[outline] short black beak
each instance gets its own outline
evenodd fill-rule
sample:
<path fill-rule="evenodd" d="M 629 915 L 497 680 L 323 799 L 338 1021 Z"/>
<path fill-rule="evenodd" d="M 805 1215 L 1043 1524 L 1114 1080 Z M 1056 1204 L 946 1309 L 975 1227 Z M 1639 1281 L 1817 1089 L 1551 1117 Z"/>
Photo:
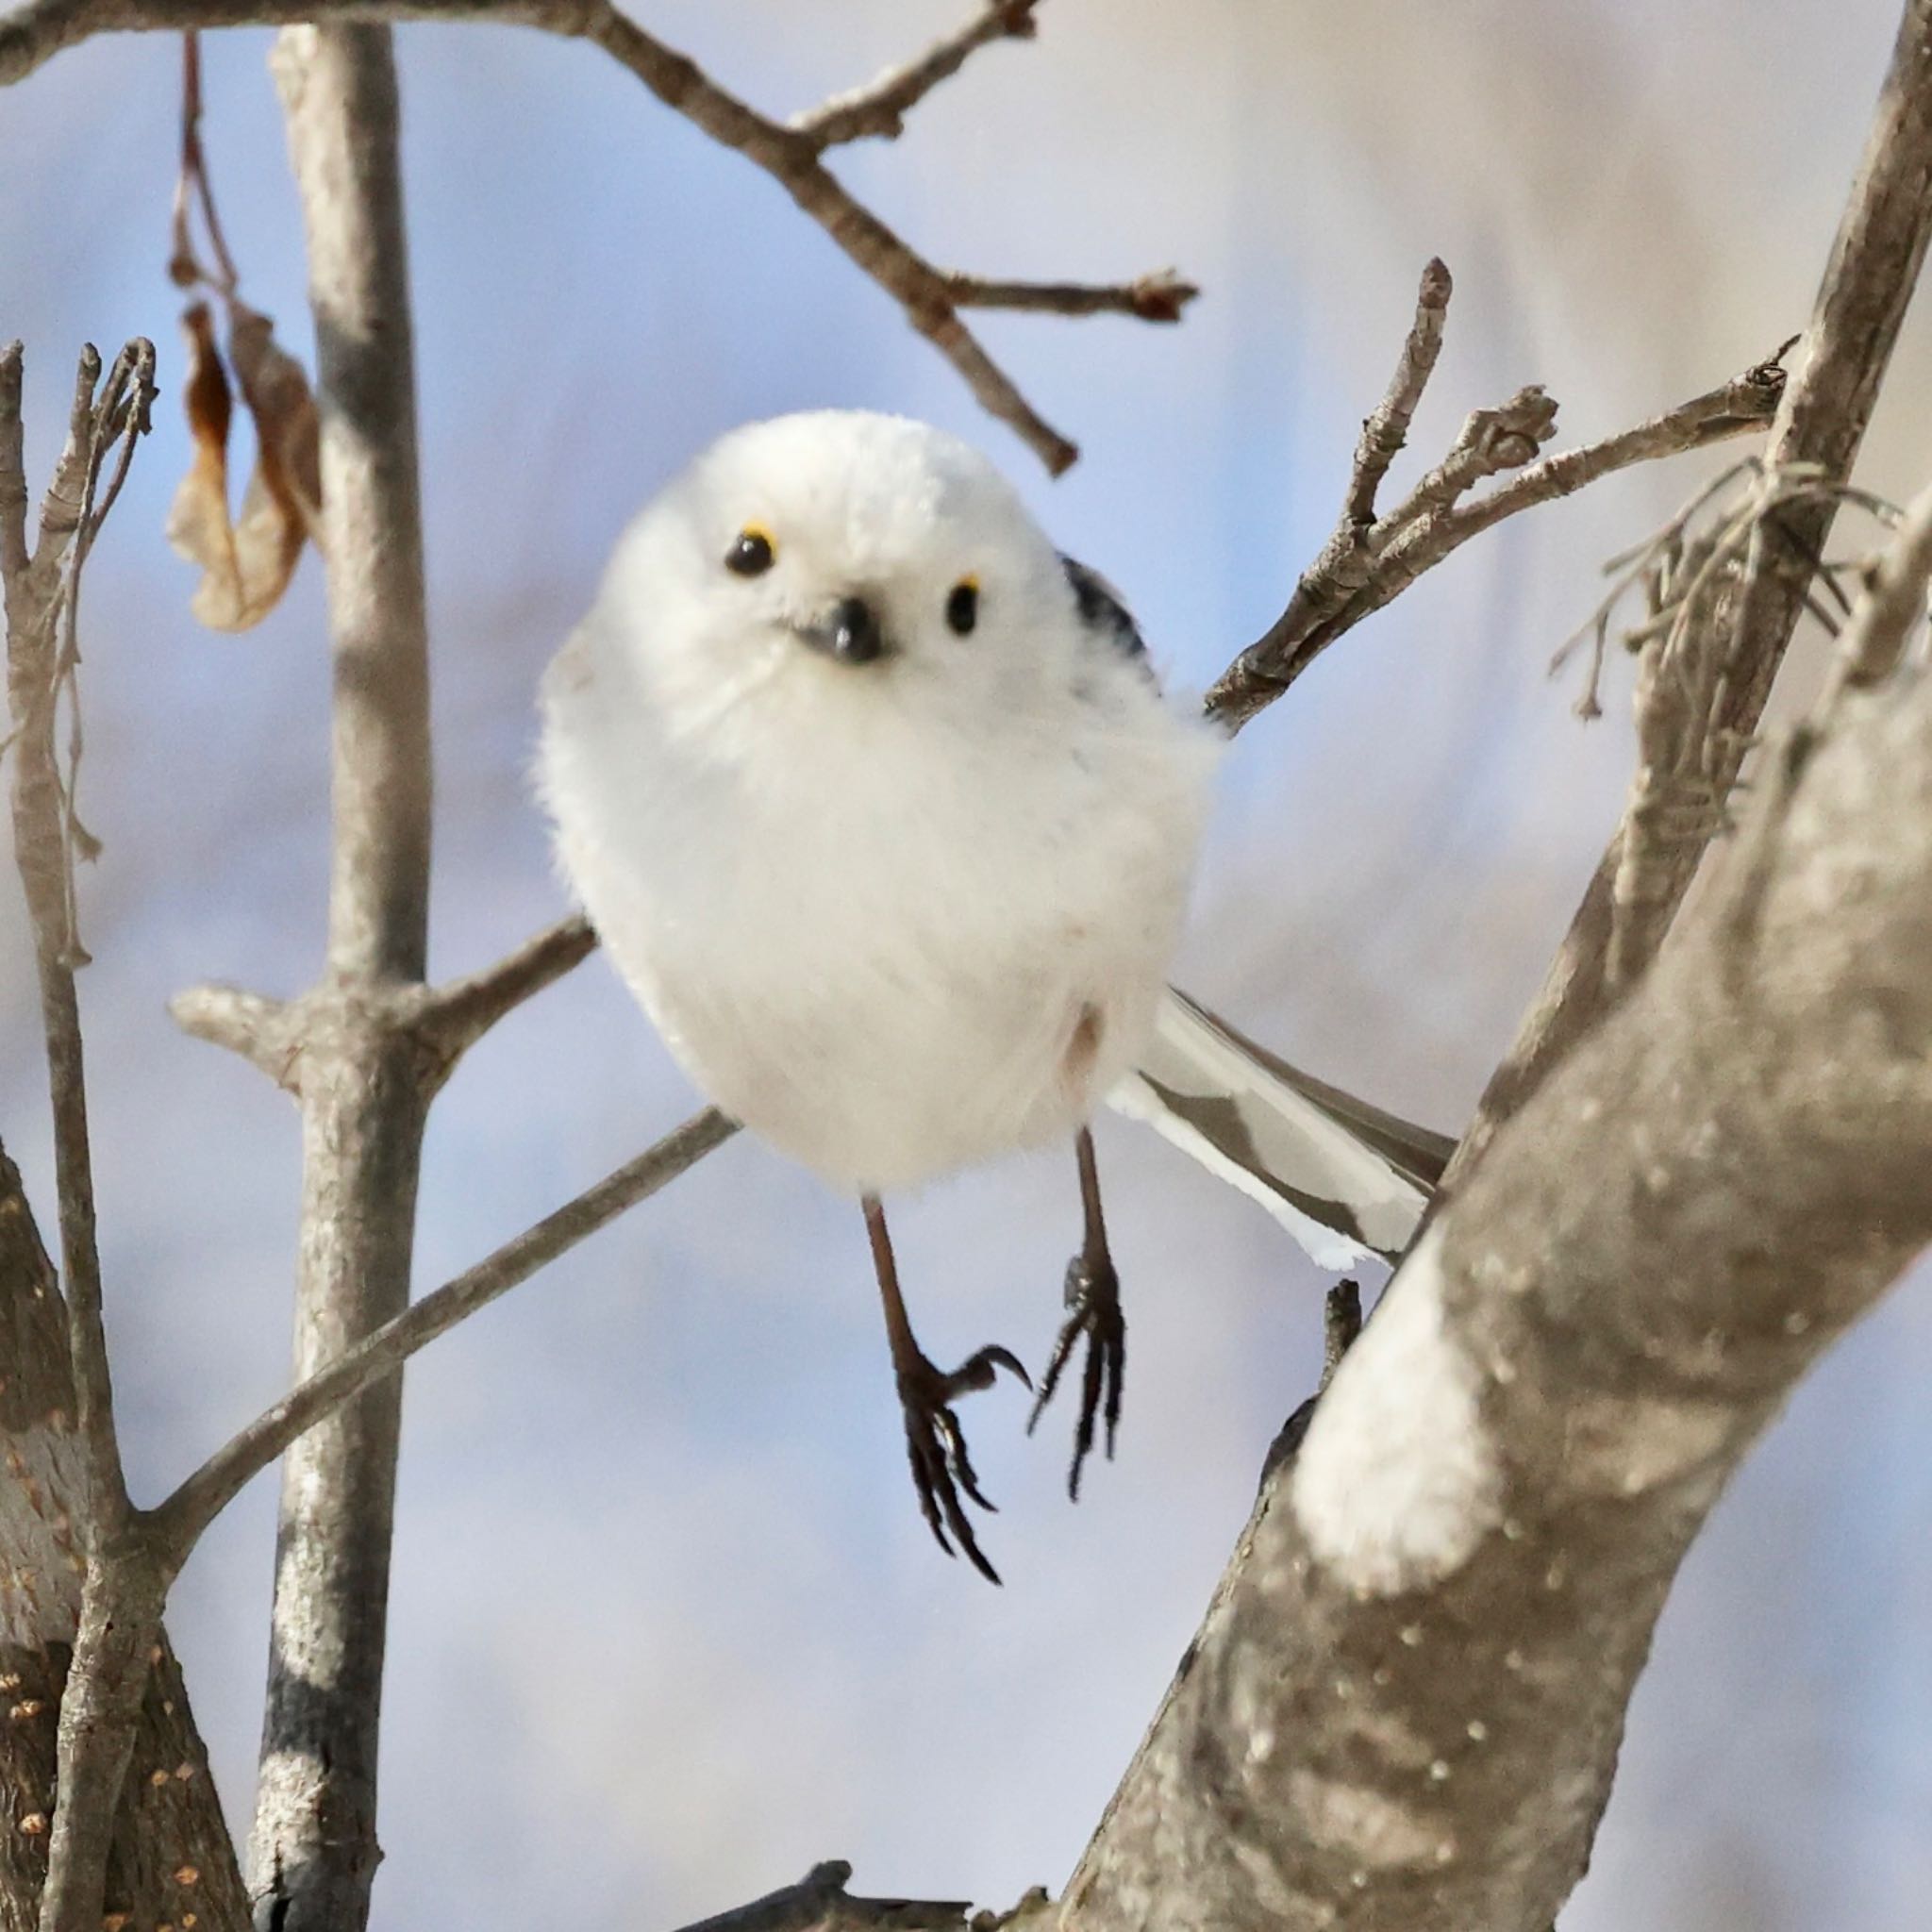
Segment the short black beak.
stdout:
<path fill-rule="evenodd" d="M 833 607 L 824 619 L 805 632 L 808 640 L 841 661 L 857 664 L 874 661 L 887 654 L 887 646 L 876 614 L 863 598 L 847 596 Z"/>

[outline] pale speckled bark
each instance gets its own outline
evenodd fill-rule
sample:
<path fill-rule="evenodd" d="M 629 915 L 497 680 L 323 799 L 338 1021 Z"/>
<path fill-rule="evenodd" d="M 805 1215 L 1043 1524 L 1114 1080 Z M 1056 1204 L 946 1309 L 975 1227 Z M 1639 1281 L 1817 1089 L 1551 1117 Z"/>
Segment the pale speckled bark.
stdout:
<path fill-rule="evenodd" d="M 12 1164 L 0 1150 L 0 1932 L 37 1932 L 53 1809 L 57 1717 L 80 1622 L 82 1564 L 74 1528 L 83 1478 L 57 1283 Z M 106 1907 L 109 1919 L 125 1912 L 127 1932 L 149 1932 L 194 1912 L 199 1932 L 243 1932 L 250 1921 L 240 1872 L 175 1658 L 163 1641 L 151 1663 L 109 1857 Z"/>
<path fill-rule="evenodd" d="M 368 25 L 286 31 L 275 54 L 308 231 L 322 419 L 322 466 L 333 661 L 333 850 L 326 977 L 308 1002 L 291 1076 L 303 1110 L 304 1182 L 295 1315 L 294 1373 L 304 1377 L 407 1306 L 422 1133 L 433 1083 L 394 1002 L 420 984 L 425 964 L 430 785 L 427 671 L 410 332 L 398 155 L 398 106 L 390 30 Z M 354 1932 L 365 1922 L 375 1868 L 377 1748 L 401 1383 L 391 1377 L 293 1444 L 285 1461 L 268 1695 L 251 1862 L 258 1914 L 280 1932 Z"/>
<path fill-rule="evenodd" d="M 1932 1240 L 1932 682 L 1920 673 L 1906 685 L 1841 701 L 1828 742 L 1801 738 L 1781 762 L 1757 824 L 1729 855 L 1722 888 L 1630 999 L 1532 1097 L 1404 1270 L 1317 1411 L 1300 1461 L 1270 1484 L 1222 1594 L 1068 1891 L 1067 1932 L 1232 1932 L 1263 1924 L 1403 1932 L 1542 1932 L 1580 1874 L 1610 1785 L 1627 1700 L 1672 1575 L 1731 1470 L 1809 1363 Z M 1493 1488 L 1468 1487 L 1456 1539 L 1426 1545 L 1402 1589 L 1374 1583 L 1373 1486 L 1409 1483 L 1420 1497 L 1474 1443 L 1492 1464 Z M 1442 1314 L 1435 1364 L 1471 1376 L 1476 1418 L 1462 1441 L 1437 1427 L 1439 1376 L 1401 1386 L 1405 1298 L 1439 1294 Z M 1352 1494 L 1324 1497 L 1299 1486 L 1349 1458 L 1352 1439 L 1364 1449 Z M 1309 1530 L 1354 1513 L 1364 1542 L 1343 1557 Z M 1389 1428 L 1391 1396 L 1424 1411 L 1408 1434 Z"/>

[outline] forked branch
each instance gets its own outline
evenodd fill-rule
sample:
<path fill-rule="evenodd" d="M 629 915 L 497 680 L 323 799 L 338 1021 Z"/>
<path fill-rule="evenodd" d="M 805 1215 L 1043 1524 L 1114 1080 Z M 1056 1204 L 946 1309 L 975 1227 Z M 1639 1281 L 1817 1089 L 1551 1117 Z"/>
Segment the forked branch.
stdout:
<path fill-rule="evenodd" d="M 1230 665 L 1208 694 L 1207 710 L 1235 731 L 1284 693 L 1327 646 L 1475 535 L 1521 510 L 1565 496 L 1615 471 L 1765 428 L 1773 419 L 1786 377 L 1777 357 L 1756 365 L 1724 385 L 1620 434 L 1538 459 L 1554 430 L 1557 405 L 1539 387 L 1525 388 L 1498 408 L 1473 412 L 1451 448 L 1394 509 L 1376 517 L 1375 500 L 1391 462 L 1402 445 L 1440 350 L 1452 288 L 1447 268 L 1434 259 L 1424 270 L 1415 317 L 1384 400 L 1363 425 L 1336 527 L 1297 584 L 1280 617 Z M 1482 495 L 1469 494 L 1484 479 L 1507 473 L 1507 479 Z"/>
<path fill-rule="evenodd" d="M 1158 323 L 1175 322 L 1196 290 L 1170 273 L 1114 285 L 987 280 L 941 270 L 854 197 L 824 163 L 829 147 L 865 136 L 896 134 L 908 111 L 979 47 L 1000 39 L 1031 37 L 1039 0 L 996 0 L 922 57 L 857 92 L 787 122 L 757 110 L 607 0 L 29 0 L 0 19 L 0 87 L 22 78 L 58 51 L 106 30 L 204 28 L 371 20 L 495 21 L 588 40 L 625 68 L 663 103 L 770 175 L 848 258 L 898 302 L 910 325 L 950 360 L 986 411 L 1013 429 L 1056 475 L 1076 460 L 1078 448 L 1042 418 L 959 318 L 965 306 L 1081 315 L 1110 312 Z"/>

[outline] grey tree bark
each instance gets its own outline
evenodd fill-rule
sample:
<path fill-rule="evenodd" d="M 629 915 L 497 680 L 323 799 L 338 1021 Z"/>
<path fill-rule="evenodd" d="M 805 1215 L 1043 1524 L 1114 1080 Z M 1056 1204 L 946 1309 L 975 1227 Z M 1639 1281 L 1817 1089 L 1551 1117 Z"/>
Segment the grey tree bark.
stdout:
<path fill-rule="evenodd" d="M 305 1376 L 408 1306 L 421 1141 L 434 1082 L 398 1002 L 421 985 L 426 961 L 430 794 L 428 684 L 411 339 L 399 162 L 396 81 L 389 28 L 367 25 L 284 31 L 274 57 L 306 219 L 316 341 L 333 673 L 332 849 L 326 963 L 321 983 L 303 1000 L 289 1076 L 303 1112 L 304 1176 L 293 1351 L 295 1374 Z M 399 1375 L 369 1391 L 293 1444 L 285 1460 L 269 1680 L 251 1863 L 258 1913 L 282 1932 L 353 1932 L 364 1923 L 376 1861 L 377 1746 L 401 1390 Z"/>
<path fill-rule="evenodd" d="M 1726 861 L 1722 884 L 1636 993 L 1549 1076 L 1407 1262 L 1317 1409 L 1299 1457 L 1267 1487 L 1215 1606 L 1065 1896 L 1068 1932 L 1349 1926 L 1419 1932 L 1541 1932 L 1580 1875 L 1611 1783 L 1626 1705 L 1672 1576 L 1730 1472 L 1810 1361 L 1907 1267 L 1932 1230 L 1932 681 L 1916 667 L 1905 684 L 1852 698 L 1827 732 L 1802 734 L 1782 756 L 1765 808 Z"/>

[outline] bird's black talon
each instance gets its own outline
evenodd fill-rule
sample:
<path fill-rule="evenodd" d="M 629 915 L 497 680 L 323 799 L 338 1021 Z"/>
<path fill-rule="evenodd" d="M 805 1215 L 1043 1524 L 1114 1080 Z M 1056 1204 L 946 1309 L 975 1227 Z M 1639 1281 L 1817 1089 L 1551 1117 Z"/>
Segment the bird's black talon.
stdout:
<path fill-rule="evenodd" d="M 1057 1339 L 1027 1424 L 1029 1435 L 1051 1399 L 1076 1344 L 1085 1343 L 1081 1379 L 1081 1400 L 1068 1480 L 1069 1498 L 1077 1502 L 1083 1464 L 1093 1446 L 1098 1424 L 1105 1422 L 1105 1454 L 1112 1459 L 1122 1405 L 1125 1346 L 1125 1326 L 1120 1302 L 1118 1275 L 1109 1258 L 1081 1254 L 1069 1264 L 1066 1280 L 1066 1305 L 1071 1311 Z"/>
<path fill-rule="evenodd" d="M 963 1555 L 981 1574 L 996 1585 L 1002 1580 L 978 1545 L 960 1495 L 991 1514 L 998 1511 L 980 1488 L 959 1421 L 951 1404 L 958 1396 L 992 1387 L 1000 1368 L 1007 1368 L 1029 1390 L 1033 1384 L 1016 1357 L 1000 1345 L 987 1345 L 948 1374 L 941 1373 L 922 1357 L 897 1377 L 911 1474 L 924 1516 L 941 1548 L 950 1556 Z"/>

